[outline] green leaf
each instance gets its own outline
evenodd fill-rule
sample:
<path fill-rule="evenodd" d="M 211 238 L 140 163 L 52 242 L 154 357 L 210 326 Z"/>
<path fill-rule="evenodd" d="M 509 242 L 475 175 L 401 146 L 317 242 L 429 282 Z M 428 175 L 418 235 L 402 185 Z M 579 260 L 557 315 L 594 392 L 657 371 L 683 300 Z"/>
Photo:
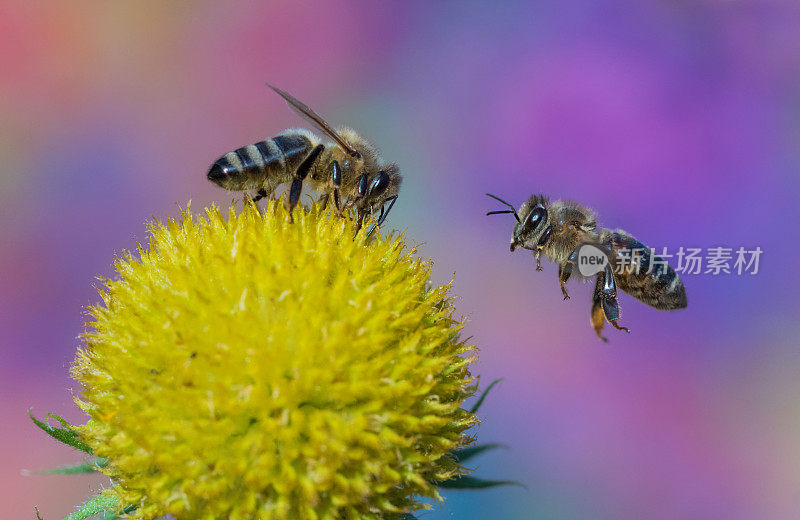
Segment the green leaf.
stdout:
<path fill-rule="evenodd" d="M 86 502 L 75 511 L 67 516 L 64 520 L 82 520 L 99 513 L 103 513 L 98 517 L 98 520 L 118 520 L 121 516 L 133 512 L 136 508 L 135 504 L 127 506 L 121 510 L 118 510 L 118 503 L 116 498 L 100 494 L 93 497 Z M 39 512 L 38 507 L 34 507 L 37 520 L 43 520 Z"/>
<path fill-rule="evenodd" d="M 49 470 L 40 471 L 36 474 L 46 475 L 63 474 L 81 474 L 94 473 L 98 472 L 98 468 L 106 467 L 108 460 L 104 458 L 98 458 L 92 461 L 69 465 Z"/>
<path fill-rule="evenodd" d="M 50 417 L 55 419 L 66 428 L 61 428 L 53 427 L 38 419 L 32 414 L 32 410 L 29 409 L 29 415 L 32 421 L 41 429 L 46 433 L 57 440 L 72 447 L 91 455 L 93 452 L 91 447 L 79 440 L 78 433 L 74 430 L 74 426 L 70 424 L 62 418 L 54 414 L 47 414 L 46 417 Z"/>
<path fill-rule="evenodd" d="M 98 494 L 87 501 L 76 510 L 67 516 L 64 520 L 82 520 L 99 513 L 111 513 L 116 516 L 119 509 L 118 501 L 115 497 L 101 494 Z"/>
<path fill-rule="evenodd" d="M 443 489 L 485 489 L 502 486 L 513 485 L 525 487 L 518 482 L 507 480 L 486 480 L 464 475 L 444 481 L 433 482 L 434 484 Z"/>
<path fill-rule="evenodd" d="M 503 378 L 499 378 L 491 382 L 487 387 L 482 393 L 477 401 L 470 410 L 471 413 L 476 413 L 482 404 L 489 392 L 492 388 L 503 380 Z"/>
<path fill-rule="evenodd" d="M 479 455 L 484 452 L 505 447 L 505 445 L 494 443 L 490 443 L 463 448 L 451 451 L 453 456 L 457 462 L 462 463 Z"/>

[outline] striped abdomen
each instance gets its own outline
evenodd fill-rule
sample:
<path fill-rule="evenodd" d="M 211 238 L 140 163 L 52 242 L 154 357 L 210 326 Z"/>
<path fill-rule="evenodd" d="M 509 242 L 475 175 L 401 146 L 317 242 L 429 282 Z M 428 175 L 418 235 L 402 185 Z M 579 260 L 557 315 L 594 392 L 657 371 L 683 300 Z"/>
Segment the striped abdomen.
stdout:
<path fill-rule="evenodd" d="M 314 146 L 308 136 L 295 132 L 290 132 L 250 145 L 239 148 L 222 156 L 213 163 L 206 176 L 209 180 L 226 189 L 236 191 L 264 189 L 270 193 L 280 184 L 291 179 L 294 171 Z"/>
<path fill-rule="evenodd" d="M 646 304 L 660 310 L 671 310 L 685 308 L 687 304 L 687 297 L 684 285 L 675 270 L 660 257 L 651 253 L 650 249 L 628 234 L 618 231 L 604 233 L 602 239 L 604 245 L 608 247 L 617 254 L 614 269 L 614 275 L 618 288 Z"/>

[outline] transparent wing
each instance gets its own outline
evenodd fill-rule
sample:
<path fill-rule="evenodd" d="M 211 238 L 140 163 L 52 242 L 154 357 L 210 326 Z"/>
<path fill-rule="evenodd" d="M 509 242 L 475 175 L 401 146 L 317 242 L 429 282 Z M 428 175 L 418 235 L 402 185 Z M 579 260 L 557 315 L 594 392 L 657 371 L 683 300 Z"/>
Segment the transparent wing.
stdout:
<path fill-rule="evenodd" d="M 349 146 L 322 117 L 317 114 L 310 108 L 286 92 L 274 86 L 266 84 L 273 90 L 284 99 L 292 110 L 314 126 L 319 131 L 333 140 L 343 149 L 351 155 L 358 155 L 358 153 Z"/>

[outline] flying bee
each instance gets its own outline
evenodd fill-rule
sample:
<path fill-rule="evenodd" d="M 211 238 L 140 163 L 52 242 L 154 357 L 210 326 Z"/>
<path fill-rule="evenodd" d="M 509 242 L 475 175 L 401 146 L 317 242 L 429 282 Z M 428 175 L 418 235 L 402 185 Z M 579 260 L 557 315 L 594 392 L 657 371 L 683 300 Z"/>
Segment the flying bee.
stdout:
<path fill-rule="evenodd" d="M 292 110 L 306 120 L 320 133 L 321 137 L 308 130 L 299 128 L 287 129 L 275 137 L 239 148 L 222 156 L 212 164 L 207 174 L 208 179 L 223 188 L 234 191 L 255 191 L 254 201 L 270 196 L 282 184 L 290 182 L 288 205 L 290 214 L 299 201 L 304 181 L 323 194 L 321 199 L 326 207 L 331 197 L 338 212 L 351 207 L 357 211 L 357 225 L 359 229 L 364 219 L 380 209 L 380 213 L 370 233 L 385 220 L 397 197 L 402 179 L 397 164 L 383 162 L 375 145 L 351 129 L 343 127 L 334 129 L 315 112 L 286 92 L 273 86 L 267 85 L 284 99 Z"/>
<path fill-rule="evenodd" d="M 516 219 L 509 248 L 512 252 L 518 247 L 534 251 L 537 271 L 541 271 L 541 255 L 558 264 L 558 279 L 564 299 L 569 299 L 565 285 L 579 261 L 579 251 L 586 244 L 594 246 L 607 255 L 607 261 L 596 276 L 590 322 L 600 340 L 607 341 L 601 334 L 606 319 L 617 330 L 631 331 L 618 323 L 620 311 L 616 296 L 617 287 L 649 306 L 662 310 L 682 309 L 688 305 L 685 288 L 677 273 L 662 259 L 625 231 L 598 227 L 595 211 L 576 202 L 565 200 L 550 201 L 545 195 L 533 195 L 517 209 L 506 201 L 486 193 L 511 209 L 487 212 L 487 215 L 500 214 L 512 214 Z"/>

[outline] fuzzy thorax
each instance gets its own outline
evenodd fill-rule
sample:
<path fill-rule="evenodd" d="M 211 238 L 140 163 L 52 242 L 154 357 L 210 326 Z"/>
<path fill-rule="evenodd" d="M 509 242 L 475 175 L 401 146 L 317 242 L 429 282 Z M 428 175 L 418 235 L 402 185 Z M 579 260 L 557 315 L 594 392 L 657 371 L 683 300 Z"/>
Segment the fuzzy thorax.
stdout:
<path fill-rule="evenodd" d="M 433 483 L 465 472 L 448 453 L 469 441 L 465 432 L 477 419 L 460 405 L 475 389 L 469 371 L 472 349 L 459 338 L 463 322 L 455 317 L 448 286 L 430 286 L 430 264 L 404 248 L 402 235 L 367 239 L 363 230 L 354 237 L 354 221 L 314 208 L 296 208 L 293 225 L 279 201 L 271 201 L 263 214 L 251 203 L 239 212 L 212 207 L 199 216 L 185 211 L 179 219 L 152 223 L 149 244 L 115 262 L 116 278 L 103 281 L 102 302 L 90 309 L 89 327 L 71 373 L 83 385 L 78 402 L 91 418 L 79 431 L 96 455 L 109 459 L 104 471 L 116 484 L 108 491 L 123 504 L 137 506 L 132 517 L 146 519 L 169 515 L 177 519 L 376 519 L 420 508 L 418 497 L 439 498 Z"/>
<path fill-rule="evenodd" d="M 558 200 L 551 202 L 545 195 L 532 195 L 517 211 L 519 221 L 514 227 L 511 243 L 511 251 L 518 247 L 538 251 L 551 261 L 561 264 L 582 244 L 597 242 L 600 236 L 596 233 L 597 222 L 596 216 L 593 210 L 576 202 L 568 200 Z M 530 219 L 538 210 L 542 216 L 535 223 Z"/>

